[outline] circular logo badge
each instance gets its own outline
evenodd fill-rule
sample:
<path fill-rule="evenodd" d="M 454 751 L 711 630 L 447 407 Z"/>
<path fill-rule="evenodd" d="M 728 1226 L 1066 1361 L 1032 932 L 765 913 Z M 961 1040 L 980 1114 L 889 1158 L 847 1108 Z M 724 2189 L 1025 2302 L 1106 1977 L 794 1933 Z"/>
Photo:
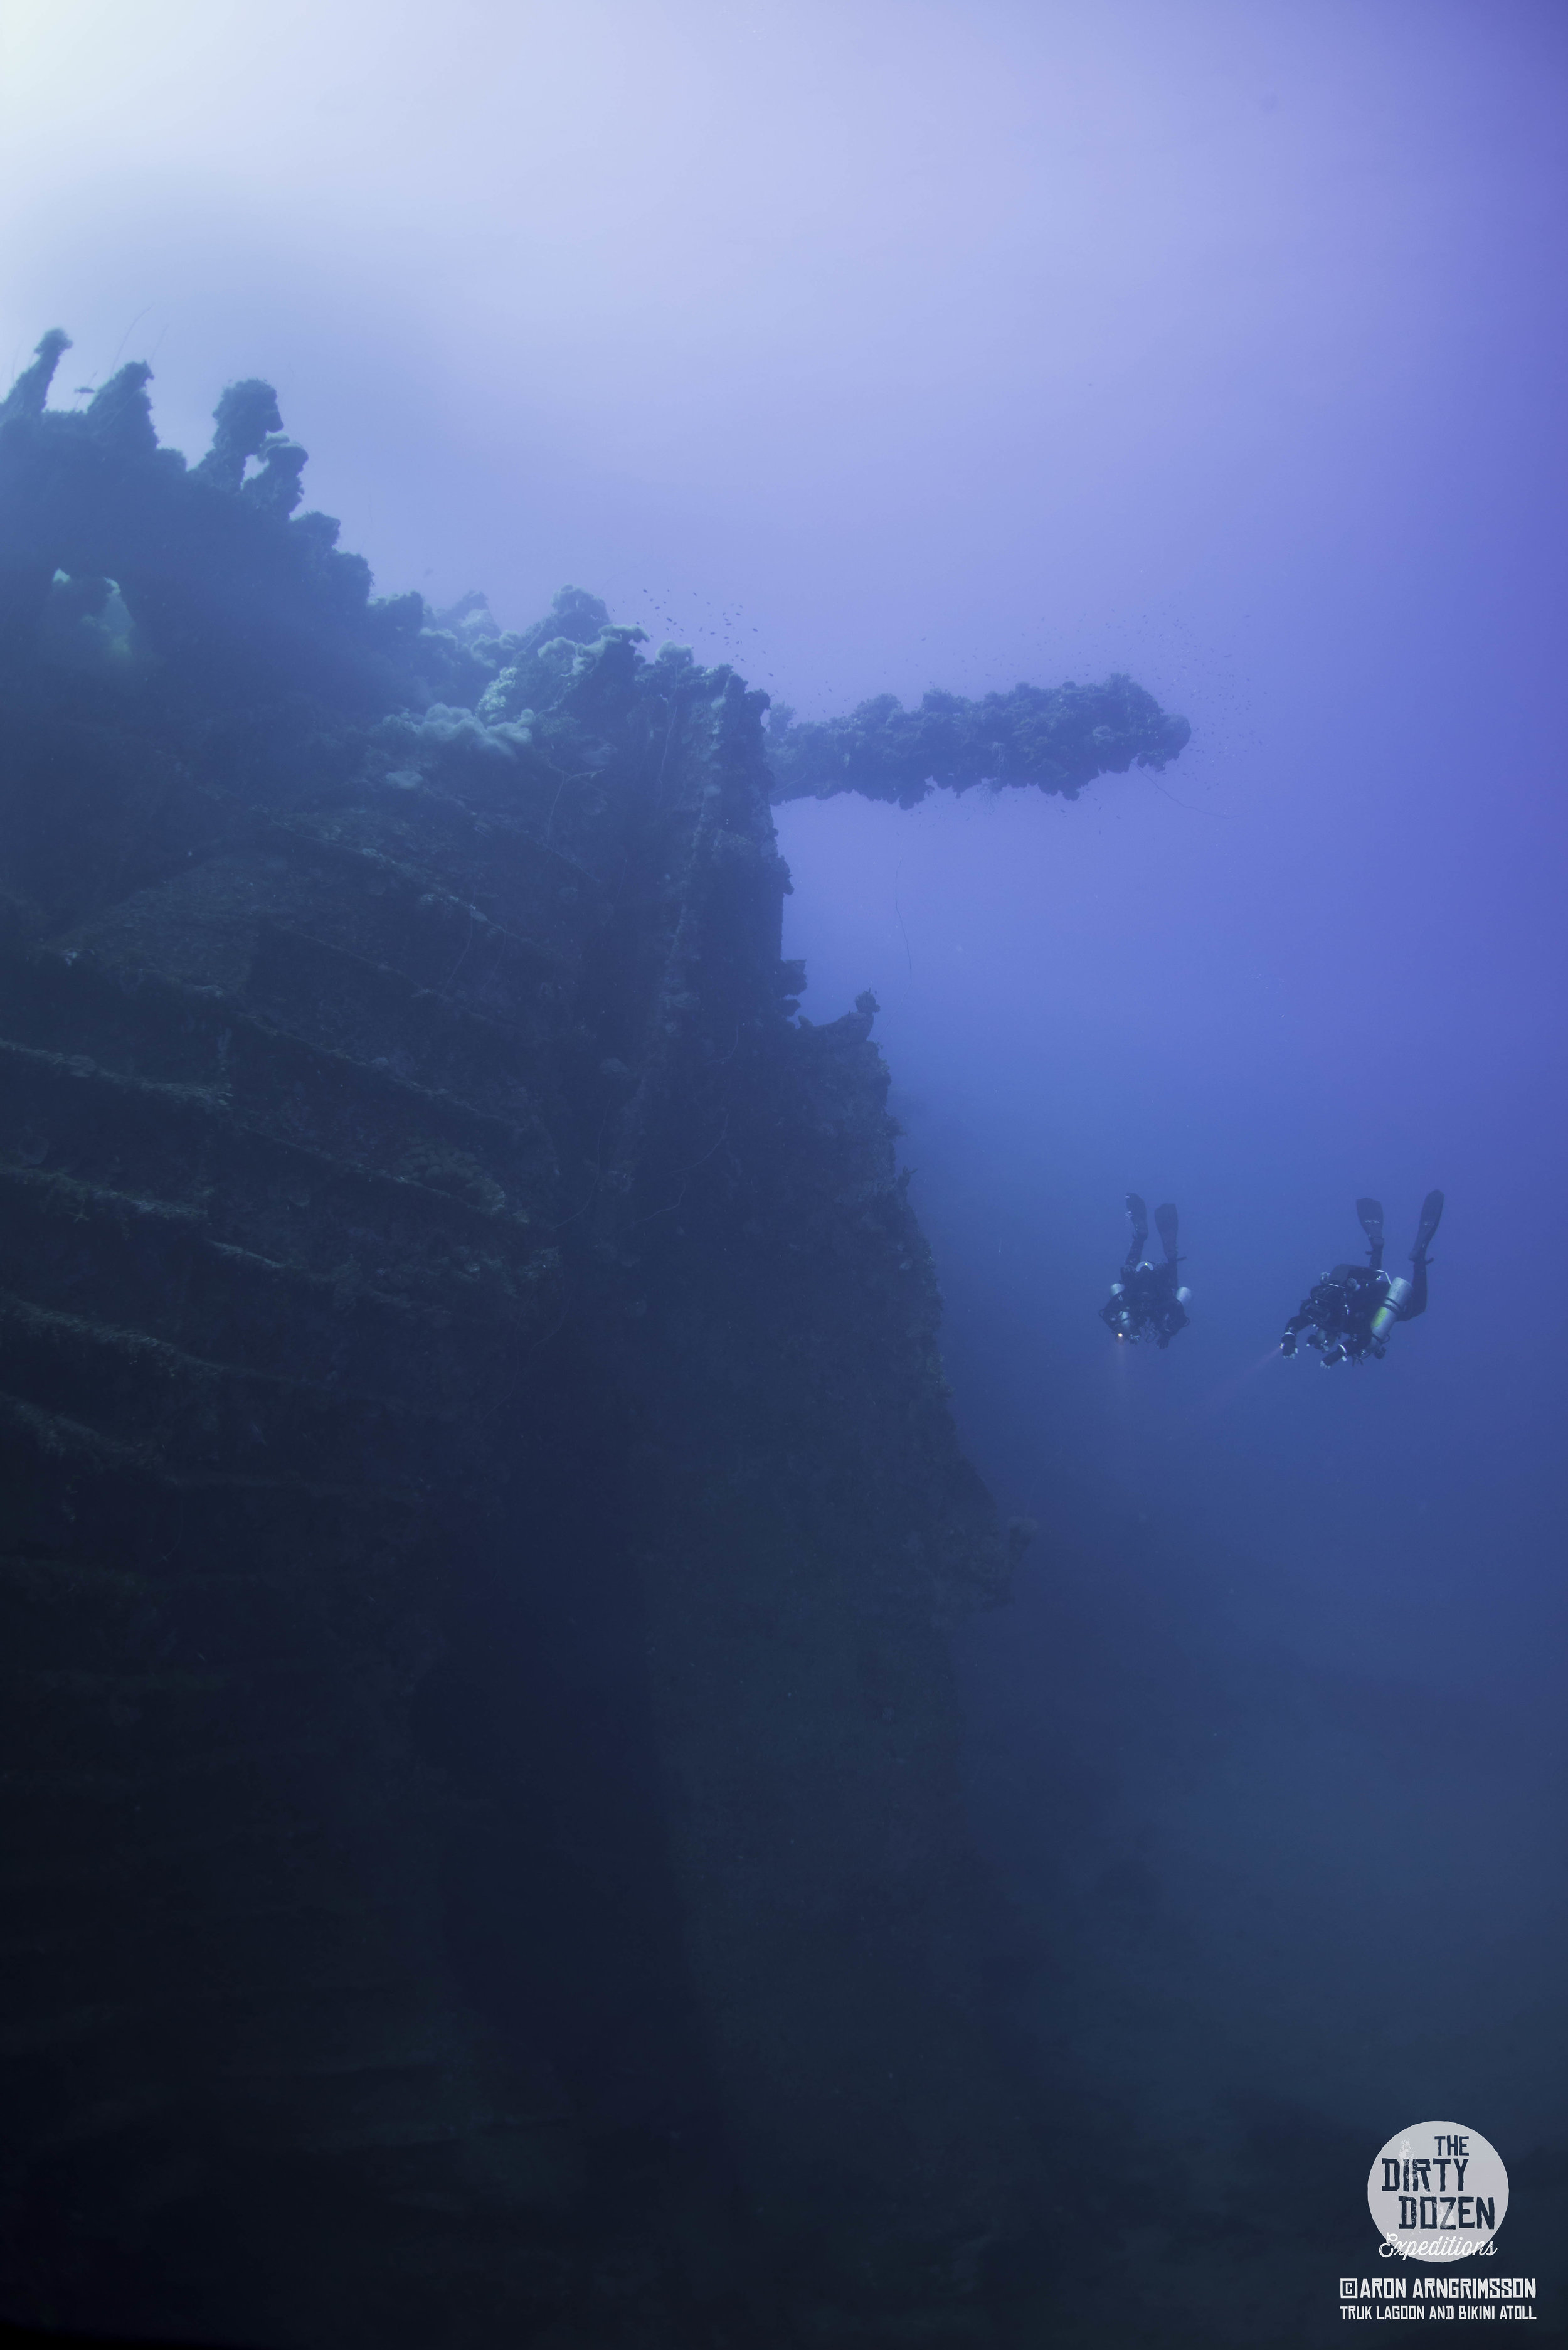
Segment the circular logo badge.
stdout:
<path fill-rule="evenodd" d="M 1434 2263 L 1461 2259 L 1482 2251 L 1503 2223 L 1510 2191 L 1505 2166 L 1492 2146 L 1475 2131 L 1447 2121 L 1428 2121 L 1410 2126 L 1389 2140 L 1371 2165 L 1367 2190 L 1369 2209 L 1388 2251 Z"/>

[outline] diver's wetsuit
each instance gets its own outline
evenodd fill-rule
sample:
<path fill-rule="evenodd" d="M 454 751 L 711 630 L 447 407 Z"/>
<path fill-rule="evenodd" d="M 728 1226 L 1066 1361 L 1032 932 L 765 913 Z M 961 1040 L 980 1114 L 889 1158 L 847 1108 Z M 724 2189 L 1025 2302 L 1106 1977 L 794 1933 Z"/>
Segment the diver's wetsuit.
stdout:
<path fill-rule="evenodd" d="M 1280 1345 L 1282 1355 L 1294 1356 L 1301 1334 L 1322 1356 L 1325 1367 L 1384 1357 L 1394 1323 L 1416 1318 L 1426 1311 L 1428 1301 L 1428 1248 L 1443 1212 L 1443 1193 L 1433 1190 L 1425 1201 L 1415 1246 L 1411 1253 L 1411 1280 L 1393 1280 L 1381 1269 L 1385 1244 L 1381 1202 L 1368 1198 L 1356 1201 L 1357 1212 L 1369 1243 L 1367 1265 L 1340 1264 L 1321 1278 L 1287 1325 Z"/>
<path fill-rule="evenodd" d="M 1189 1319 L 1185 1308 L 1185 1292 L 1179 1288 L 1177 1241 L 1178 1221 L 1176 1208 L 1167 1202 L 1156 1211 L 1156 1221 L 1165 1249 L 1165 1263 L 1158 1266 L 1141 1258 L 1148 1230 L 1147 1207 L 1138 1194 L 1127 1194 L 1127 1206 L 1134 1228 L 1128 1253 L 1101 1316 L 1116 1339 L 1131 1344 L 1151 1336 L 1162 1351 Z"/>

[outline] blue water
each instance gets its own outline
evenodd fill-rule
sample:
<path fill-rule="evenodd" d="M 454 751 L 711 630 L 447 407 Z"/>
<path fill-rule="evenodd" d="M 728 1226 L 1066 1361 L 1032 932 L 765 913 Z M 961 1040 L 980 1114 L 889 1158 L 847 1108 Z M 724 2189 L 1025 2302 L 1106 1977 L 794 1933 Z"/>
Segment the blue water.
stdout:
<path fill-rule="evenodd" d="M 1067 2110 L 1076 2084 L 1101 2128 L 1179 2166 L 1193 2208 L 1231 2210 L 1250 2166 L 1324 2147 L 1314 2178 L 1348 2178 L 1393 2129 L 1443 2111 L 1485 2132 L 1521 2174 L 1568 2181 L 1564 1789 L 1565 858 L 1563 641 L 1568 572 L 1568 24 L 1559 0 L 980 0 L 459 5 L 437 40 L 413 0 L 244 14 L 58 4 L 18 15 L 0 184 L 29 230 L 0 250 L 0 318 L 18 359 L 56 317 L 73 328 L 72 387 L 147 354 L 164 439 L 200 448 L 217 384 L 260 372 L 312 451 L 311 489 L 389 590 L 486 588 L 505 625 L 526 624 L 566 578 L 816 718 L 870 695 L 1132 674 L 1195 730 L 1172 769 L 1099 782 L 1076 803 L 983 793 L 906 813 L 847 799 L 780 811 L 808 1017 L 833 1018 L 868 985 L 947 1300 L 946 1359 L 965 1440 L 1004 1509 L 1041 1522 L 1012 1604 L 961 1636 L 973 1819 L 1036 1956 L 1004 1996 Z M 1382 1198 L 1397 1270 L 1429 1186 L 1448 1193 L 1427 1315 L 1355 1374 L 1277 1358 L 1278 1333 L 1322 1267 L 1359 1252 L 1355 1196 Z M 1193 1320 L 1165 1355 L 1116 1348 L 1096 1315 L 1125 1246 L 1125 1192 L 1179 1203 Z"/>
<path fill-rule="evenodd" d="M 1031 795 L 935 798 L 911 816 L 847 800 L 781 811 L 794 886 L 786 950 L 806 957 L 816 1018 L 874 986 L 917 1204 L 934 1243 L 947 1302 L 947 1359 L 965 1439 L 1003 1505 L 1042 1521 L 1012 1605 L 963 1638 L 974 1814 L 997 1869 L 1050 1960 L 1013 2005 L 1043 2061 L 1128 2135 L 1179 2160 L 1200 2208 L 1233 2206 L 1258 2130 L 1373 2148 L 1406 2117 L 1460 2111 L 1515 2157 L 1563 2145 L 1568 2058 L 1558 2007 L 1568 1956 L 1562 1821 L 1565 1774 L 1562 1289 L 1552 1187 L 1563 1168 L 1561 942 L 1541 896 L 1559 880 L 1551 822 L 1518 782 L 1466 803 L 1462 746 L 1418 741 L 1396 759 L 1352 693 L 1320 703 L 1315 734 L 1264 717 L 1245 757 L 1201 749 L 1162 779 L 1107 779 L 1071 809 Z M 1429 1184 L 1448 1191 L 1426 1318 L 1397 1330 L 1386 1361 L 1334 1373 L 1277 1354 L 1279 1329 L 1321 1268 L 1361 1251 L 1355 1195 L 1382 1196 L 1397 1267 Z M 1193 1321 L 1165 1353 L 1116 1347 L 1096 1315 L 1125 1247 L 1124 1192 L 1179 1204 Z M 1423 795 L 1448 782 L 1441 821 L 1421 820 Z"/>

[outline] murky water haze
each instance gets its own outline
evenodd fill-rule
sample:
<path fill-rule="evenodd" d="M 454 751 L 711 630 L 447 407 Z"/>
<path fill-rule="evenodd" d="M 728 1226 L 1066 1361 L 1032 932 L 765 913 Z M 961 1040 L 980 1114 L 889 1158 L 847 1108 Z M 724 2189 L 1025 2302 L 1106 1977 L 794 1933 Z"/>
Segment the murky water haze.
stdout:
<path fill-rule="evenodd" d="M 1199 757 L 1167 778 L 1180 806 L 1133 777 L 1069 811 L 1007 797 L 929 805 L 910 820 L 852 804 L 784 812 L 794 951 L 806 953 L 823 1016 L 856 984 L 877 987 L 914 1186 L 948 1294 L 950 1370 L 967 1440 L 1005 1504 L 1042 1520 L 1012 1608 L 976 1624 L 962 1643 L 977 1814 L 999 1870 L 1055 1960 L 1018 2009 L 1053 2062 L 1165 2149 L 1199 2199 L 1251 2174 L 1260 2114 L 1285 2136 L 1369 2132 L 1408 2106 L 1478 2112 L 1520 2151 L 1560 2138 L 1565 2046 L 1554 2008 L 1564 1957 L 1561 1375 L 1550 1263 L 1531 1242 L 1543 1170 L 1561 1164 L 1559 945 L 1544 919 L 1516 920 L 1511 881 L 1532 871 L 1533 809 L 1522 792 L 1480 838 L 1454 774 L 1448 840 L 1414 822 L 1408 771 L 1376 740 L 1384 713 L 1324 695 L 1315 741 L 1258 740 L 1245 758 Z M 1278 1329 L 1322 1266 L 1357 1251 L 1355 1196 L 1380 1193 L 1398 1261 L 1430 1180 L 1449 1191 L 1426 1320 L 1400 1331 L 1386 1362 L 1339 1377 L 1277 1356 Z M 1179 1202 L 1193 1322 L 1163 1356 L 1113 1347 L 1096 1315 L 1124 1244 L 1124 1191 Z M 1407 854 L 1367 842 L 1397 831 L 1402 802 L 1412 822 Z"/>
<path fill-rule="evenodd" d="M 1009 1995 L 1023 2031 L 1127 2142 L 1181 2148 L 1189 2194 L 1223 2203 L 1244 2164 L 1298 2142 L 1334 2174 L 1417 2115 L 1458 2112 L 1513 2156 L 1563 2143 L 1568 2093 L 1564 1701 L 1563 546 L 1568 26 L 1550 5 L 1058 5 L 467 7 L 269 10 L 52 5 L 13 9 L 4 202 L 26 228 L 0 260 L 0 345 L 24 353 L 57 317 L 78 338 L 62 386 L 148 354 L 163 435 L 196 453 L 222 382 L 263 373 L 313 455 L 308 484 L 389 589 L 486 588 L 504 625 L 526 624 L 566 577 L 812 715 L 935 682 L 965 692 L 1127 670 L 1195 727 L 1169 772 L 1103 780 L 1075 803 L 979 793 L 907 813 L 851 799 L 780 811 L 810 1018 L 831 1019 L 869 985 L 948 1304 L 947 1362 L 967 1443 L 1004 1507 L 1041 1521 L 1012 1606 L 962 1636 L 976 1821 L 1044 1964 Z M 1355 1196 L 1382 1196 L 1397 1268 L 1428 1185 L 1448 1192 L 1427 1316 L 1355 1375 L 1277 1359 L 1278 1331 L 1322 1266 L 1358 1251 Z M 1116 1350 L 1096 1316 L 1125 1244 L 1125 1191 L 1179 1204 L 1193 1322 L 1165 1356 Z"/>

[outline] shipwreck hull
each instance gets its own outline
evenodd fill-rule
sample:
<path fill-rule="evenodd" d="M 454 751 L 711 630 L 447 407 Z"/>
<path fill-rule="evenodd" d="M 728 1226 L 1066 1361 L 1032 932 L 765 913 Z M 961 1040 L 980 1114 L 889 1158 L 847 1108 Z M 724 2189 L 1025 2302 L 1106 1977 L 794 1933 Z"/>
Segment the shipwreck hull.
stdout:
<path fill-rule="evenodd" d="M 0 1530 L 5 1997 L 0 2312 L 16 2320 L 272 2345 L 763 2342 L 981 2339 L 1003 2265 L 1040 2227 L 1031 2126 L 982 1996 L 986 1903 L 963 1831 L 944 1624 L 1002 1588 L 1002 1544 L 990 1503 L 959 1453 L 940 1375 L 933 1269 L 898 1179 L 868 1011 L 818 1029 L 794 1020 L 758 695 L 670 651 L 653 662 L 567 598 L 515 657 L 551 656 L 556 688 L 519 719 L 425 707 L 469 657 L 367 600 L 329 539 L 169 460 L 125 408 L 57 419 L 37 393 L 0 425 L 10 632 L 0 691 Z M 112 578 L 135 631 L 104 647 L 91 592 L 50 619 L 62 578 Z"/>

